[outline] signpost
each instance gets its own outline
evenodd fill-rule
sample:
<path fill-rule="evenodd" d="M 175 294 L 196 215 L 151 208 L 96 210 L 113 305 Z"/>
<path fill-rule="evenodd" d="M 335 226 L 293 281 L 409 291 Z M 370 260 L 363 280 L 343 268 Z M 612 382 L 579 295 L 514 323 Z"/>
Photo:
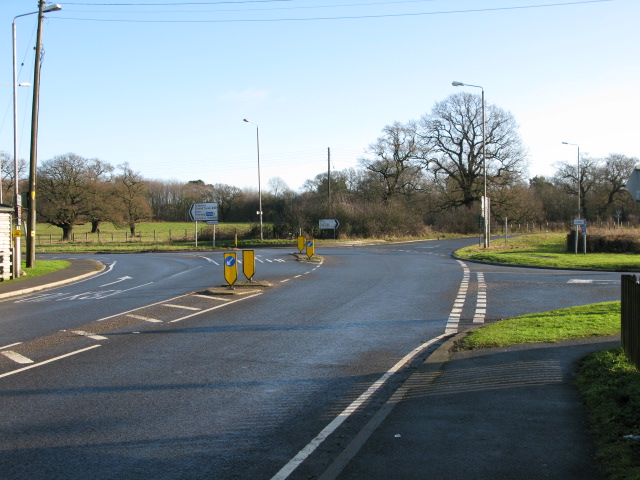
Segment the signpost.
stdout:
<path fill-rule="evenodd" d="M 228 284 L 230 288 L 232 288 L 237 279 L 237 262 L 236 253 L 224 253 L 224 277 Z"/>
<path fill-rule="evenodd" d="M 205 222 L 210 225 L 218 224 L 218 203 L 193 203 L 190 208 L 189 213 L 191 220 L 196 222 L 201 221 Z"/>
<path fill-rule="evenodd" d="M 202 221 L 209 225 L 213 225 L 213 248 L 215 248 L 216 226 L 218 223 L 218 204 L 214 202 L 212 203 L 196 203 L 192 204 L 189 210 L 190 219 L 195 222 L 195 243 L 197 248 L 198 237 L 197 222 Z"/>
<path fill-rule="evenodd" d="M 310 259 L 313 257 L 314 253 L 314 242 L 311 238 L 311 240 L 306 240 L 306 253 L 309 259 Z"/>
<path fill-rule="evenodd" d="M 305 247 L 305 237 L 301 236 L 298 236 L 297 239 L 297 247 L 300 253 L 301 253 L 304 251 Z"/>
<path fill-rule="evenodd" d="M 340 224 L 338 220 L 336 219 L 321 219 L 323 220 L 319 220 L 319 228 L 322 229 L 332 229 L 334 230 L 338 228 Z"/>
<path fill-rule="evenodd" d="M 252 278 L 255 273 L 255 252 L 252 250 L 242 250 L 243 266 L 243 272 L 248 281 L 252 282 Z"/>
<path fill-rule="evenodd" d="M 336 219 L 323 219 L 319 220 L 319 228 L 322 230 L 334 230 L 334 239 L 336 235 L 336 231 L 340 224 L 338 220 Z"/>

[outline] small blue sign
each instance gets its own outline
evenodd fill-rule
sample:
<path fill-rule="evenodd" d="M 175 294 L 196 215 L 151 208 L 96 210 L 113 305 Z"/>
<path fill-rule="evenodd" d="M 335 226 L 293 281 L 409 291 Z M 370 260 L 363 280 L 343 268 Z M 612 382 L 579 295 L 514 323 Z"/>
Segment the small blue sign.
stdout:
<path fill-rule="evenodd" d="M 308 242 L 307 240 L 307 245 L 308 247 L 312 247 L 313 245 L 313 241 L 309 240 Z"/>
<path fill-rule="evenodd" d="M 232 267 L 235 265 L 236 261 L 235 257 L 229 256 L 225 258 L 225 265 L 228 267 Z"/>

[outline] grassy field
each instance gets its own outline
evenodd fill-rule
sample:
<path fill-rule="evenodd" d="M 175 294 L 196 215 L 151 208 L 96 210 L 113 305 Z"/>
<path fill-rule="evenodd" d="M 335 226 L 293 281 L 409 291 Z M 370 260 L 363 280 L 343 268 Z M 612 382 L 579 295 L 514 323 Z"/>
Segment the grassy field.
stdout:
<path fill-rule="evenodd" d="M 640 270 L 640 254 L 590 253 L 586 255 L 565 252 L 566 234 L 558 234 L 537 234 L 518 237 L 508 239 L 508 245 L 505 245 L 504 239 L 493 239 L 491 246 L 487 249 L 476 245 L 458 250 L 455 254 L 461 258 L 507 264 L 538 266 L 544 267 L 597 269 L 619 271 Z"/>

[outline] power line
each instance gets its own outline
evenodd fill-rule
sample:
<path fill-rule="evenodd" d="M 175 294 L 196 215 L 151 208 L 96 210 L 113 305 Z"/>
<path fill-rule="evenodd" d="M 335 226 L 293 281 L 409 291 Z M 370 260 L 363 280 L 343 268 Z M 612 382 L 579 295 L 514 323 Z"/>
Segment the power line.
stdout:
<path fill-rule="evenodd" d="M 272 19 L 225 19 L 203 20 L 143 20 L 121 19 L 87 18 L 67 17 L 55 16 L 55 20 L 89 21 L 102 22 L 135 23 L 249 23 L 282 22 L 318 21 L 341 20 L 371 19 L 380 18 L 391 18 L 470 13 L 475 13 L 519 10 L 568 6 L 609 2 L 614 0 L 581 0 L 577 1 L 573 1 L 543 4 L 537 5 L 529 5 L 498 7 L 490 7 L 475 9 L 466 9 L 442 11 L 386 14 L 359 15 L 347 16 L 319 17 L 280 18 Z M 108 4 L 116 6 L 119 5 L 140 6 L 146 4 Z M 293 1 L 291 0 L 262 0 L 265 1 Z M 188 3 L 172 4 L 175 5 L 189 5 Z M 170 4 L 159 4 L 162 5 L 172 5 Z"/>

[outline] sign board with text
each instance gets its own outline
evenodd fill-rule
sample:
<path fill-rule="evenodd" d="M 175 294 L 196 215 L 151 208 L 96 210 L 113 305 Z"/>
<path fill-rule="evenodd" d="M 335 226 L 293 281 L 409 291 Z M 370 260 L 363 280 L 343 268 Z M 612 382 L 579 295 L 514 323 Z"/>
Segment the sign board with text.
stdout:
<path fill-rule="evenodd" d="M 218 223 L 218 203 L 195 203 L 190 206 L 189 215 L 192 221 L 201 222 L 205 222 L 208 224 L 213 224 L 213 225 Z"/>

